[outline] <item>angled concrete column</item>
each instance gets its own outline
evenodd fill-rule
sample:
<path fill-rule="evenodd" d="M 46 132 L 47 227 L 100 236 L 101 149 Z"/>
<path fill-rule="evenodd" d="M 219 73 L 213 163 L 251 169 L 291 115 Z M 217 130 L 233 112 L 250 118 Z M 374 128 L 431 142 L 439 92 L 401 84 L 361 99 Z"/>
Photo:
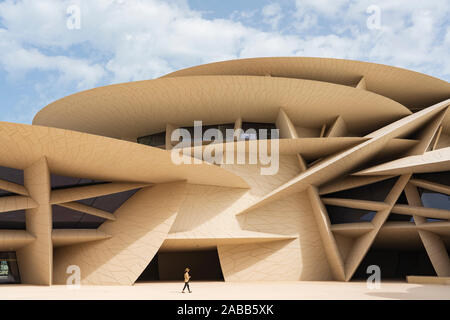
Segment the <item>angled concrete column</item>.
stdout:
<path fill-rule="evenodd" d="M 49 205 L 51 188 L 50 181 L 50 175 L 46 158 L 44 157 L 24 170 L 24 184 L 29 193 L 30 197 L 38 204 L 38 207 L 26 210 L 26 226 L 28 233 L 35 237 L 35 241 L 17 251 L 17 256 L 20 274 L 22 283 L 40 285 L 52 285 L 52 270 L 53 260 L 52 262 L 53 249 L 51 237 L 52 227 L 52 214 L 51 205 Z"/>

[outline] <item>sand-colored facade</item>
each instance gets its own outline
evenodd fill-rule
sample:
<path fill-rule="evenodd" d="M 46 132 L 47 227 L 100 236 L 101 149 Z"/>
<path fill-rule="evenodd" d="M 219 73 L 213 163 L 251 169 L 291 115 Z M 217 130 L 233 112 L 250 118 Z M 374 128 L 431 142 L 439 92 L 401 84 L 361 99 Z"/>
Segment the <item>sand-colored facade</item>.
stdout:
<path fill-rule="evenodd" d="M 376 249 L 413 253 L 423 251 L 437 277 L 450 277 L 450 207 L 435 207 L 427 199 L 450 194 L 450 83 L 432 77 L 403 69 L 363 62 L 313 58 L 263 58 L 221 62 L 178 71 L 158 79 L 107 86 L 78 93 L 56 101 L 39 111 L 31 125 L 0 122 L 0 187 L 5 193 L 0 199 L 0 215 L 23 213 L 25 220 L 12 228 L 0 226 L 0 252 L 15 252 L 22 283 L 46 285 L 67 283 L 67 268 L 74 265 L 80 268 L 82 285 L 133 285 L 158 253 L 216 250 L 224 281 L 352 280 Z M 188 164 L 176 164 L 170 156 L 176 145 L 170 135 L 178 128 L 192 126 L 198 119 L 208 126 L 225 125 L 238 129 L 267 124 L 279 130 L 279 138 L 268 142 L 278 146 L 279 167 L 275 175 L 261 175 L 262 162 L 211 164 L 203 160 Z M 241 141 L 239 137 L 222 144 L 183 147 L 197 155 L 209 147 L 218 152 L 226 145 L 233 146 L 233 153 L 243 147 L 249 157 L 249 141 Z M 143 137 L 163 139 L 160 145 L 145 145 Z M 10 171 L 21 177 L 18 181 L 1 175 Z"/>

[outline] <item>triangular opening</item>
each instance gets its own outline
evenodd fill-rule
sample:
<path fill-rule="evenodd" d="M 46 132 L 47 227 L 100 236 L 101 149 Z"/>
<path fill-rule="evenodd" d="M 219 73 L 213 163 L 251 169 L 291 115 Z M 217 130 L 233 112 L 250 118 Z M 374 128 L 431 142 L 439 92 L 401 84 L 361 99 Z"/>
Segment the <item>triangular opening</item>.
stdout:
<path fill-rule="evenodd" d="M 343 207 L 338 206 L 326 205 L 327 210 L 331 224 L 341 224 L 348 223 L 365 222 L 371 222 L 376 213 L 376 211 L 372 211 L 368 210 L 358 209 Z"/>
<path fill-rule="evenodd" d="M 398 178 L 392 178 L 386 180 L 380 181 L 362 186 L 354 188 L 327 194 L 327 197 L 332 198 L 337 198 L 354 199 L 363 200 L 376 201 L 383 202 L 394 185 Z"/>
<path fill-rule="evenodd" d="M 15 210 L 17 211 L 1 212 L 0 215 L 0 230 L 25 230 L 26 228 L 25 210 Z"/>
<path fill-rule="evenodd" d="M 422 203 L 424 207 L 429 208 L 445 210 L 450 210 L 450 196 L 445 194 L 439 193 L 421 188 L 418 188 Z"/>
<path fill-rule="evenodd" d="M 59 175 L 52 173 L 50 176 L 52 190 L 57 189 L 62 189 L 67 188 L 84 186 L 100 184 L 109 183 L 104 181 L 86 178 L 82 178 L 65 176 Z"/>
<path fill-rule="evenodd" d="M 106 219 L 75 210 L 67 208 L 57 205 L 52 205 L 52 211 L 53 229 L 97 229 Z"/>
<path fill-rule="evenodd" d="M 0 179 L 3 180 L 21 185 L 25 184 L 24 183 L 24 175 L 23 170 L 12 168 L 0 166 Z"/>
<path fill-rule="evenodd" d="M 6 190 L 0 189 L 0 197 L 16 196 L 19 195 L 19 194 L 11 192 Z"/>
<path fill-rule="evenodd" d="M 80 200 L 76 201 L 76 202 L 90 206 L 94 208 L 106 211 L 110 213 L 113 213 L 124 203 L 138 191 L 141 189 L 139 188 L 130 190 L 97 197 Z"/>
<path fill-rule="evenodd" d="M 418 179 L 424 180 L 432 182 L 443 185 L 450 186 L 450 171 L 446 171 L 442 172 L 438 172 L 422 173 L 417 173 L 413 175 L 413 178 Z"/>

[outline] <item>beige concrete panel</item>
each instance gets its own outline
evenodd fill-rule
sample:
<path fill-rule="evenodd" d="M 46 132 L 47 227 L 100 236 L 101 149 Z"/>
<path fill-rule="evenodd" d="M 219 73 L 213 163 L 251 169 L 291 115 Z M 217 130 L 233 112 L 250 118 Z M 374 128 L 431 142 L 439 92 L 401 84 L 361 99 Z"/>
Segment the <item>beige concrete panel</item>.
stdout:
<path fill-rule="evenodd" d="M 327 183 L 320 187 L 319 192 L 320 195 L 323 195 L 336 192 L 350 189 L 374 183 L 392 178 L 393 176 L 348 176 L 343 178 L 339 178 Z"/>
<path fill-rule="evenodd" d="M 365 79 L 363 76 L 356 86 L 357 89 L 367 90 Z"/>
<path fill-rule="evenodd" d="M 340 59 L 326 58 L 294 57 L 269 57 L 265 58 L 256 58 L 233 60 L 206 64 L 176 71 L 164 77 L 172 77 L 202 75 L 246 75 L 263 76 L 270 73 L 274 77 L 298 78 L 316 80 L 354 86 L 360 81 L 362 74 L 366 83 L 366 89 L 391 98 L 414 109 L 419 109 L 446 99 L 450 97 L 450 86 L 448 82 L 423 74 L 408 70 L 380 64 Z"/>
<path fill-rule="evenodd" d="M 180 232 L 191 232 L 193 236 L 213 236 L 223 234 L 227 234 L 231 236 L 242 233 L 242 227 L 239 223 L 245 219 L 236 220 L 235 214 L 239 211 L 277 187 L 296 176 L 301 171 L 298 167 L 297 157 L 292 155 L 288 156 L 280 155 L 279 160 L 279 169 L 276 175 L 260 175 L 262 164 L 250 165 L 246 164 L 242 165 L 223 165 L 223 167 L 242 178 L 250 187 L 250 189 L 242 189 L 196 185 L 189 184 L 187 187 L 187 196 L 181 207 L 176 219 L 171 229 L 171 233 Z M 292 230 L 291 235 L 298 231 L 293 227 L 289 227 L 291 221 L 286 221 L 287 217 L 280 217 L 281 220 L 274 223 L 273 228 L 284 230 Z M 291 214 L 298 217 L 298 212 L 295 212 Z M 274 209 L 276 212 L 279 208 Z M 271 233 L 274 231 L 266 231 Z"/>
<path fill-rule="evenodd" d="M 176 182 L 175 183 L 159 184 L 153 187 L 142 189 L 135 194 L 115 212 L 116 221 L 106 221 L 97 229 L 101 232 L 111 235 L 110 239 L 103 240 L 65 247 L 55 249 L 54 260 L 54 282 L 61 284 L 66 282 L 66 268 L 70 265 L 78 265 L 81 269 L 82 284 L 117 285 L 132 285 L 154 256 L 165 239 L 178 212 L 179 207 L 185 196 L 185 182 Z"/>
<path fill-rule="evenodd" d="M 423 276 L 407 276 L 407 281 L 408 283 L 419 284 L 426 285 L 424 284 L 444 285 L 450 285 L 450 277 L 443 277 Z"/>
<path fill-rule="evenodd" d="M 281 107 L 280 109 L 277 118 L 275 122 L 276 123 L 276 127 L 280 130 L 279 135 L 281 139 L 287 139 L 298 138 L 298 135 L 294 125 L 293 125 L 291 121 L 285 112 Z"/>
<path fill-rule="evenodd" d="M 29 196 L 28 192 L 24 186 L 11 182 L 5 180 L 1 180 L 0 178 L 0 189 L 1 189 L 14 193 L 25 196 Z"/>
<path fill-rule="evenodd" d="M 38 204 L 31 198 L 26 196 L 7 196 L 5 197 L 1 197 L 0 199 L 0 214 L 2 213 L 1 212 L 5 212 L 18 210 L 27 209 L 37 208 Z"/>
<path fill-rule="evenodd" d="M 345 122 L 341 116 L 338 116 L 334 122 L 331 126 L 326 135 L 328 137 L 342 137 L 347 135 L 347 128 Z"/>
<path fill-rule="evenodd" d="M 334 234 L 334 236 L 335 240 L 343 261 L 346 259 L 352 247 L 355 240 L 353 237 L 345 235 L 339 234 Z"/>
<path fill-rule="evenodd" d="M 444 194 L 450 195 L 450 186 L 440 184 L 433 182 L 428 181 L 421 179 L 412 179 L 411 178 L 410 183 L 418 187 Z"/>
<path fill-rule="evenodd" d="M 294 281 L 302 279 L 302 261 L 297 241 L 292 240 L 236 245 L 220 245 L 217 247 L 223 274 L 225 281 Z"/>
<path fill-rule="evenodd" d="M 60 189 L 52 190 L 51 194 L 50 203 L 53 204 L 57 204 L 69 202 L 97 197 L 112 194 L 131 190 L 149 186 L 152 184 L 134 183 L 128 183 L 112 182 L 114 183 L 109 183 L 87 186 L 75 187 Z"/>
<path fill-rule="evenodd" d="M 66 202 L 68 203 L 64 203 L 58 204 L 59 206 L 75 210 L 81 212 L 82 212 L 108 220 L 112 220 L 112 221 L 116 220 L 115 216 L 112 214 L 106 211 L 102 210 L 76 202 Z"/>
<path fill-rule="evenodd" d="M 281 199 L 295 192 L 300 192 L 312 185 L 318 186 L 348 172 L 380 151 L 390 139 L 410 133 L 421 126 L 438 113 L 448 107 L 449 101 L 445 101 L 397 121 L 367 136 L 371 139 L 336 155 L 331 156 L 311 167 L 306 171 L 274 190 L 258 201 L 240 212 L 240 214 L 250 211 L 271 201 Z"/>
<path fill-rule="evenodd" d="M 334 279 L 342 281 L 346 278 L 345 277 L 343 261 L 334 236 L 331 230 L 331 225 L 327 211 L 320 198 L 317 189 L 311 186 L 307 190 L 307 191 L 311 204 L 316 221 L 323 244 L 329 265 Z"/>
<path fill-rule="evenodd" d="M 244 121 L 263 122 L 274 122 L 281 106 L 296 126 L 319 127 L 340 114 L 345 120 L 350 132 L 365 134 L 411 113 L 406 107 L 386 97 L 367 91 L 341 85 L 317 81 L 271 77 L 245 76 L 192 76 L 194 77 L 169 78 L 132 82 L 97 88 L 72 95 L 61 99 L 45 107 L 35 116 L 33 124 L 62 128 L 110 137 L 141 136 L 163 131 L 168 120 L 175 126 L 190 126 L 194 120 L 202 119 L 204 125 L 233 122 L 240 117 Z"/>
<path fill-rule="evenodd" d="M 355 199 L 335 198 L 322 198 L 322 202 L 325 204 L 330 205 L 351 208 L 369 210 L 380 211 L 386 209 L 390 207 L 389 205 L 383 202 L 372 201 Z"/>
<path fill-rule="evenodd" d="M 240 178 L 217 166 L 204 163 L 194 165 L 185 163 L 178 165 L 173 162 L 170 151 L 130 142 L 78 132 L 46 127 L 0 122 L 0 165 L 21 169 L 25 168 L 36 162 L 43 156 L 47 157 L 49 167 L 52 173 L 65 176 L 88 178 L 97 180 L 123 182 L 158 183 L 186 180 L 193 183 L 243 188 L 248 187 Z M 187 161 L 191 161 L 191 157 L 182 157 Z M 142 168 L 152 168 L 152 170 L 146 170 Z"/>
<path fill-rule="evenodd" d="M 59 247 L 72 245 L 82 243 L 96 241 L 110 238 L 111 236 L 99 230 L 95 229 L 54 229 L 52 232 L 52 241 L 54 247 Z"/>
<path fill-rule="evenodd" d="M 240 217 L 236 217 L 244 229 L 268 233 L 274 233 L 282 235 L 294 235 L 298 237 L 291 246 L 296 246 L 301 258 L 301 264 L 297 264 L 295 260 L 287 260 L 283 263 L 291 264 L 291 268 L 299 270 L 300 276 L 299 280 L 309 280 L 332 279 L 332 276 L 326 253 L 309 198 L 306 192 L 295 194 L 280 201 L 276 201 Z"/>
<path fill-rule="evenodd" d="M 299 138 L 318 138 L 320 135 L 321 128 L 313 128 L 305 127 L 295 126 L 296 131 Z"/>
<path fill-rule="evenodd" d="M 392 212 L 397 214 L 410 215 L 415 215 L 421 217 L 425 217 L 437 219 L 446 219 L 444 220 L 450 219 L 450 210 L 439 209 L 420 207 L 398 204 L 400 205 L 396 205 L 392 208 Z"/>
<path fill-rule="evenodd" d="M 353 238 L 358 237 L 373 230 L 374 228 L 373 224 L 369 222 L 356 222 L 358 223 L 353 223 L 337 224 L 331 225 L 331 229 L 334 235 L 338 234 L 346 237 Z"/>
<path fill-rule="evenodd" d="M 439 137 L 438 143 L 437 144 L 435 148 L 435 150 L 445 148 L 450 146 L 450 134 L 447 134 L 441 133 Z"/>
<path fill-rule="evenodd" d="M 450 170 L 450 147 L 445 148 L 427 152 L 422 155 L 418 155 L 406 157 L 369 168 L 358 172 L 356 175 L 379 175 L 381 174 L 396 175 L 408 173 L 414 173 L 433 172 L 446 171 Z"/>
<path fill-rule="evenodd" d="M 0 251 L 15 251 L 33 242 L 36 238 L 26 231 L 24 230 L 0 230 Z"/>
<path fill-rule="evenodd" d="M 50 196 L 50 174 L 46 158 L 42 158 L 24 170 L 24 184 L 33 200 L 38 203 L 39 207 L 26 210 L 26 224 L 27 232 L 37 239 L 16 252 L 22 283 L 41 285 L 52 285 L 52 280 L 53 248 L 51 239 L 52 223 L 52 216 L 51 205 L 49 204 Z"/>

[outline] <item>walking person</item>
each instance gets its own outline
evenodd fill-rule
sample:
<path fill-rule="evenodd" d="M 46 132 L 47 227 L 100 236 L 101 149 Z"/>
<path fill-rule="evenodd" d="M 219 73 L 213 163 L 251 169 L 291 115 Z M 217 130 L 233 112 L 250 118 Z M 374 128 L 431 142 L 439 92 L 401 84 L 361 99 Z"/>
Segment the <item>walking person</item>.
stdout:
<path fill-rule="evenodd" d="M 189 283 L 191 277 L 189 273 L 190 269 L 188 268 L 185 269 L 184 278 L 184 284 L 185 282 L 182 292 L 183 294 L 186 288 L 187 288 L 190 294 L 192 291 L 190 290 Z"/>

